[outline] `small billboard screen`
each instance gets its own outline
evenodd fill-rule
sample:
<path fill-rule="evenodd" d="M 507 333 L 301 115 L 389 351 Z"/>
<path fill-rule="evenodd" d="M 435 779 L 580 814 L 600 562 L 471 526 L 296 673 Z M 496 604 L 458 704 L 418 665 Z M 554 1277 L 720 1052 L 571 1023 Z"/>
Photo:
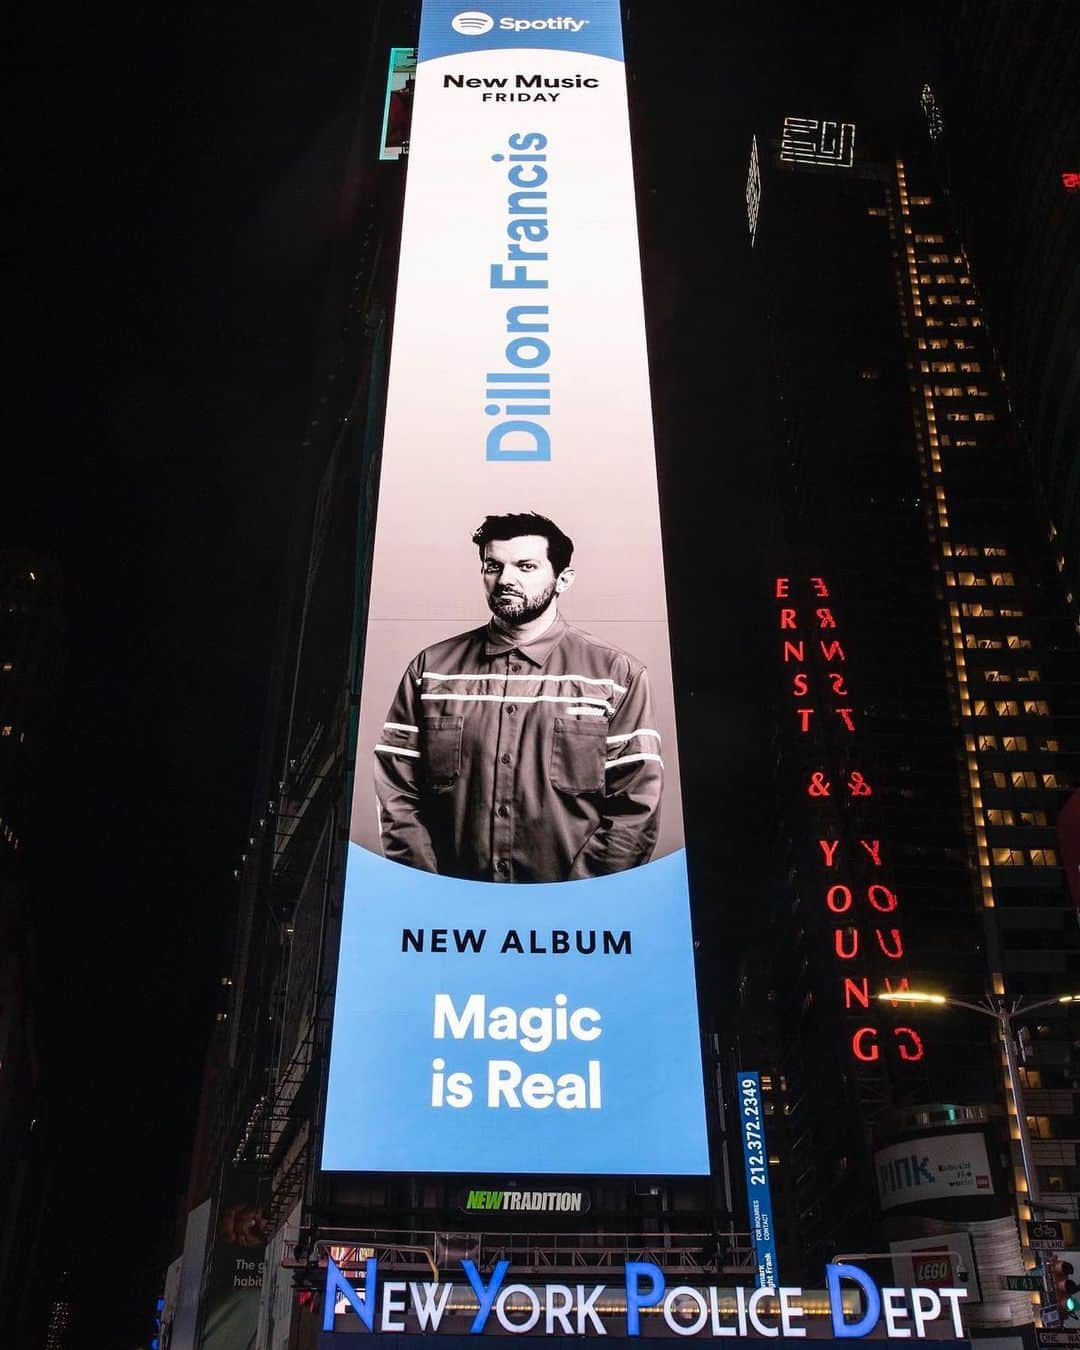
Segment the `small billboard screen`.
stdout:
<path fill-rule="evenodd" d="M 424 0 L 422 15 L 368 615 L 322 1166 L 333 1171 L 698 1175 L 709 1172 L 677 746 L 619 0 L 516 0 L 511 10 L 465 11 L 447 0 Z"/>

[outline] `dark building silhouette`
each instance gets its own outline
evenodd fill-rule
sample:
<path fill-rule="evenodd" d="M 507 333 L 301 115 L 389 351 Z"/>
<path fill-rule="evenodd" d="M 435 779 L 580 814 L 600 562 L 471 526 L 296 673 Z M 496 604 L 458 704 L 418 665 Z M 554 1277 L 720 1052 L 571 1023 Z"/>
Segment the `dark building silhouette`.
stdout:
<path fill-rule="evenodd" d="M 31 551 L 0 552 L 0 1196 L 0 1324 L 15 1332 L 18 1343 L 29 1343 L 44 1327 L 46 1289 L 42 1274 L 50 1258 L 42 1245 L 54 1167 L 43 1068 L 40 1016 L 41 966 L 48 958 L 45 948 L 48 917 L 39 907 L 40 896 L 31 888 L 30 858 L 47 850 L 50 827 L 42 818 L 41 790 L 49 767 L 49 755 L 66 655 L 66 634 L 61 576 L 53 559 Z"/>
<path fill-rule="evenodd" d="M 1015 435 L 1034 468 L 1045 511 L 1055 531 L 1053 550 L 1076 608 L 1080 601 L 1080 187 L 1080 137 L 1077 133 L 1077 88 L 1080 83 L 1080 28 L 1072 6 L 1049 0 L 1016 5 L 1005 0 L 969 0 L 938 11 L 944 39 L 941 61 L 929 87 L 939 109 L 935 147 L 946 169 L 946 184 L 979 295 L 995 359 L 1006 372 Z"/>

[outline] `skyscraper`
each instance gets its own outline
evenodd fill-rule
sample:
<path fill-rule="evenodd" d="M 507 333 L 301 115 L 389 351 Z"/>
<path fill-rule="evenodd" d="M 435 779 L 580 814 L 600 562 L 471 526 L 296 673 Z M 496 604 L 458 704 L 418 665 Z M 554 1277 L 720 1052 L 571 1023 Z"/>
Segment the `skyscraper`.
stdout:
<path fill-rule="evenodd" d="M 990 1195 L 1011 1170 L 1022 1217 L 1030 1216 L 1016 1143 L 1013 1159 L 1000 1173 L 989 1122 L 1023 1110 L 1035 1136 L 1033 1152 L 1041 1190 L 1065 1193 L 1074 1187 L 1064 1167 L 1048 1165 L 1065 1156 L 1040 1138 L 1072 1133 L 1072 1096 L 1044 1091 L 1071 1086 L 1076 1072 L 1067 1006 L 1040 1012 L 1024 1034 L 1026 1103 L 992 1081 L 992 1024 L 874 1000 L 875 994 L 906 989 L 1025 999 L 1072 993 L 1080 958 L 1075 919 L 1055 849 L 1054 819 L 1069 787 L 1076 647 L 1035 484 L 1013 433 L 1007 393 L 992 352 L 977 291 L 929 149 L 915 126 L 858 127 L 831 108 L 832 117 L 790 116 L 771 136 L 758 129 L 762 185 L 752 256 L 762 288 L 761 342 L 771 380 L 781 527 L 774 605 L 778 697 L 777 790 L 785 871 L 775 917 L 785 935 L 768 972 L 748 965 L 743 985 L 743 1026 L 765 1019 L 775 1026 L 771 1105 L 786 1152 L 776 1160 L 778 1190 L 791 1195 L 794 1231 L 781 1234 L 781 1263 L 943 1231 L 943 1224 L 983 1235 L 975 1241 L 985 1294 L 970 1318 L 989 1323 L 1023 1320 L 1025 1297 L 989 1294 L 991 1257 L 977 1248 L 1008 1219 Z M 892 1140 L 919 1140 L 932 1157 L 936 1137 L 984 1134 L 986 1197 L 944 1207 L 887 1171 Z"/>

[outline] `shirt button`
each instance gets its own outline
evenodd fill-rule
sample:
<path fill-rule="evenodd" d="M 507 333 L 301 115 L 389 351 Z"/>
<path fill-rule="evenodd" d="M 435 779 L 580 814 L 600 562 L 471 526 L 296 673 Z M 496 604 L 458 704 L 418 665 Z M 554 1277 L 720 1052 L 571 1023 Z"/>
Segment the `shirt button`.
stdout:
<path fill-rule="evenodd" d="M 501 757 L 501 763 L 508 766 L 511 762 L 511 755 L 505 752 Z"/>
<path fill-rule="evenodd" d="M 504 875 L 509 871 L 509 863 L 504 859 L 500 859 L 495 863 L 496 870 L 499 874 Z"/>
<path fill-rule="evenodd" d="M 506 706 L 506 710 L 507 714 L 511 715 L 516 712 L 516 705 L 511 704 Z"/>
<path fill-rule="evenodd" d="M 497 809 L 497 813 L 499 817 L 505 817 L 509 815 L 508 809 L 506 805 L 500 805 Z"/>

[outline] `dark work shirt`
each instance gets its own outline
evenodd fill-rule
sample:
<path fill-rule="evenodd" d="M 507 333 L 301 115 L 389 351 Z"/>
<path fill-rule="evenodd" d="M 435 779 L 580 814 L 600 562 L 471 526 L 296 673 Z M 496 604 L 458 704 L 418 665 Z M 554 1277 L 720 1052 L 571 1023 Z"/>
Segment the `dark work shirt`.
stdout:
<path fill-rule="evenodd" d="M 376 747 L 375 774 L 384 854 L 389 859 L 443 875 L 495 882 L 550 882 L 622 872 L 649 860 L 657 839 L 663 768 L 645 669 L 637 660 L 557 618 L 534 642 L 519 646 L 491 624 L 424 649 L 405 672 Z"/>

